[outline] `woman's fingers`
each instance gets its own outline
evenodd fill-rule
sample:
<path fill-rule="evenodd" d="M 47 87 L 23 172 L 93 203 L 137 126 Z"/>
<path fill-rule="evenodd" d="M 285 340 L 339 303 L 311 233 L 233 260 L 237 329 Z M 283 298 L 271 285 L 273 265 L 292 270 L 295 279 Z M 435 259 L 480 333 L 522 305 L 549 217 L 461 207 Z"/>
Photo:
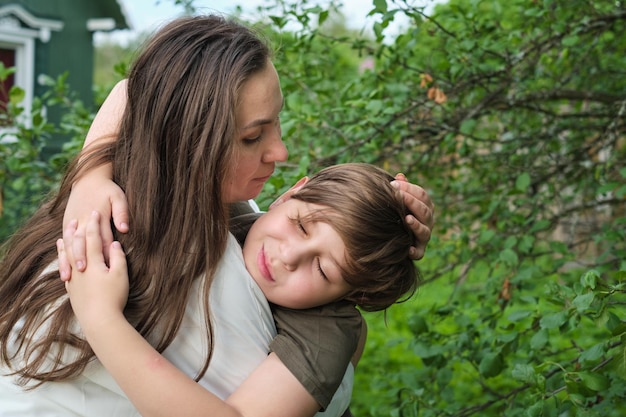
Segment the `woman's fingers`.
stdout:
<path fill-rule="evenodd" d="M 434 224 L 434 204 L 424 189 L 417 185 L 410 183 L 403 174 L 398 174 L 395 181 L 392 181 L 392 185 L 401 191 L 405 205 L 412 215 L 407 215 L 405 220 L 415 235 L 417 243 L 415 247 L 411 247 L 409 255 L 412 259 L 420 259 L 424 256 L 426 248 L 431 236 L 431 232 Z"/>
<path fill-rule="evenodd" d="M 122 233 L 127 233 L 129 230 L 129 218 L 128 203 L 125 195 L 123 191 L 118 187 L 111 195 L 111 201 L 112 213 L 113 221 L 117 230 Z M 110 230 L 110 227 L 107 223 L 107 229 Z"/>

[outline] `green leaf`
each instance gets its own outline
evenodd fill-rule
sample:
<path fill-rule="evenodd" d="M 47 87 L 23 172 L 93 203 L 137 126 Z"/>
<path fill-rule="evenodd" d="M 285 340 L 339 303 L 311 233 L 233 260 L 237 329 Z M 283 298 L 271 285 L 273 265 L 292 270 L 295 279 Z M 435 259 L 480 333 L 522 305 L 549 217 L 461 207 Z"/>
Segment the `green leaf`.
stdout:
<path fill-rule="evenodd" d="M 591 292 L 576 296 L 572 302 L 573 306 L 576 307 L 577 311 L 581 313 L 586 311 L 591 305 L 594 299 L 595 294 Z"/>
<path fill-rule="evenodd" d="M 529 417 L 543 417 L 543 413 L 544 401 L 540 401 L 531 405 L 527 410 L 526 415 Z"/>
<path fill-rule="evenodd" d="M 327 19 L 329 15 L 329 11 L 328 10 L 324 10 L 319 13 L 318 21 L 318 25 L 321 26 Z"/>
<path fill-rule="evenodd" d="M 375 8 L 374 12 L 381 13 L 386 13 L 388 9 L 387 3 L 386 0 L 374 0 L 373 4 Z"/>
<path fill-rule="evenodd" d="M 465 135 L 471 135 L 473 132 L 476 126 L 476 121 L 473 119 L 468 119 L 463 121 L 460 128 L 460 132 Z"/>
<path fill-rule="evenodd" d="M 570 35 L 572 36 L 567 36 L 563 38 L 562 43 L 562 45 L 566 47 L 570 47 L 574 46 L 579 43 L 579 37 L 576 35 Z"/>
<path fill-rule="evenodd" d="M 282 29 L 286 24 L 288 20 L 281 16 L 271 15 L 270 15 L 269 17 L 272 21 L 277 27 Z"/>
<path fill-rule="evenodd" d="M 616 315 L 612 312 L 608 312 L 608 319 L 606 323 L 606 328 L 610 331 L 612 336 L 620 336 L 624 333 L 626 333 L 626 324 Z"/>
<path fill-rule="evenodd" d="M 516 252 L 511 249 L 504 249 L 504 250 L 500 252 L 499 259 L 504 263 L 509 266 L 513 267 L 518 265 L 517 264 L 519 263 L 519 259 L 516 253 Z"/>
<path fill-rule="evenodd" d="M 551 314 L 545 316 L 541 318 L 540 323 L 540 327 L 543 329 L 553 329 L 558 328 L 564 324 L 568 319 L 568 314 L 565 310 L 560 312 Z"/>
<path fill-rule="evenodd" d="M 584 287 L 592 289 L 595 289 L 596 287 L 597 280 L 599 279 L 599 274 L 596 270 L 591 270 L 584 273 L 581 278 L 581 283 Z"/>
<path fill-rule="evenodd" d="M 485 244 L 489 242 L 495 237 L 496 233 L 494 230 L 488 229 L 481 231 L 481 232 L 478 239 L 478 243 L 483 244 Z"/>
<path fill-rule="evenodd" d="M 512 370 L 511 374 L 513 378 L 524 383 L 533 384 L 533 386 L 536 382 L 536 373 L 534 369 L 531 365 L 523 364 L 516 364 Z"/>
<path fill-rule="evenodd" d="M 12 104 L 18 104 L 22 102 L 24 100 L 25 96 L 25 90 L 15 85 L 13 86 L 12 86 L 9 92 L 9 99 Z"/>
<path fill-rule="evenodd" d="M 479 365 L 479 370 L 481 374 L 486 378 L 494 377 L 500 374 L 505 367 L 505 363 L 501 354 L 499 353 L 489 353 L 483 357 Z"/>
<path fill-rule="evenodd" d="M 598 373 L 586 372 L 579 372 L 578 375 L 585 386 L 590 389 L 594 391 L 601 391 L 606 390 L 609 386 L 609 380 L 605 376 Z"/>
<path fill-rule="evenodd" d="M 522 320 L 528 317 L 532 314 L 532 312 L 527 310 L 517 310 L 519 311 L 515 311 L 508 315 L 507 319 L 512 322 L 517 322 Z"/>
<path fill-rule="evenodd" d="M 546 346 L 549 340 L 549 332 L 545 329 L 540 329 L 531 337 L 530 344 L 532 349 L 536 351 L 540 350 Z"/>
<path fill-rule="evenodd" d="M 525 172 L 524 172 L 517 177 L 515 187 L 518 191 L 522 192 L 526 192 L 531 182 L 531 178 L 529 174 Z"/>
<path fill-rule="evenodd" d="M 417 342 L 414 346 L 414 351 L 416 355 L 423 359 L 432 357 L 437 356 L 445 352 L 444 347 L 437 345 L 428 345 L 421 342 Z"/>
<path fill-rule="evenodd" d="M 621 379 L 626 381 L 626 344 L 622 344 L 618 349 L 612 360 L 609 365 L 612 367 L 616 375 L 620 377 Z"/>
<path fill-rule="evenodd" d="M 605 343 L 603 342 L 595 345 L 590 348 L 583 351 L 578 360 L 582 363 L 590 362 L 594 362 L 598 360 L 604 356 L 606 352 Z"/>
<path fill-rule="evenodd" d="M 428 326 L 424 318 L 418 315 L 414 315 L 409 318 L 408 322 L 409 328 L 414 335 L 417 336 L 424 333 L 428 333 Z"/>
<path fill-rule="evenodd" d="M 545 230 L 546 229 L 551 225 L 550 221 L 546 220 L 540 220 L 533 223 L 529 231 L 530 234 L 533 234 L 539 231 Z"/>
<path fill-rule="evenodd" d="M 378 100 L 374 99 L 368 102 L 366 106 L 366 112 L 374 114 L 379 113 L 382 109 L 384 104 L 382 100 Z"/>

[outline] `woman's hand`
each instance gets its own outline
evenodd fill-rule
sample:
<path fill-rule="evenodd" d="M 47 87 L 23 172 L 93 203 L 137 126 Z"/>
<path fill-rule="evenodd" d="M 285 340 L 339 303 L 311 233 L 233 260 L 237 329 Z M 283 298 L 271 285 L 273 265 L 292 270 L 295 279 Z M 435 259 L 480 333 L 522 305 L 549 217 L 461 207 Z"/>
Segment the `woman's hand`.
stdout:
<path fill-rule="evenodd" d="M 71 280 L 64 283 L 69 294 L 72 307 L 86 334 L 89 330 L 96 331 L 100 326 L 113 318 L 119 318 L 127 302 L 129 287 L 127 267 L 125 255 L 119 242 L 112 242 L 109 249 L 109 264 L 106 263 L 103 254 L 102 239 L 100 231 L 100 216 L 97 212 L 93 212 L 85 227 L 85 237 L 87 266 L 84 271 L 73 271 Z M 57 242 L 57 248 L 60 253 L 64 252 L 64 242 L 60 238 Z"/>
<path fill-rule="evenodd" d="M 64 215 L 63 241 L 65 250 L 59 253 L 59 269 L 62 281 L 69 281 L 73 270 L 84 271 L 87 264 L 85 234 L 86 226 L 94 210 L 102 214 L 99 224 L 99 232 L 102 240 L 103 254 L 106 262 L 109 258 L 109 250 L 113 237 L 110 220 L 112 216 L 116 229 L 122 233 L 128 232 L 128 208 L 125 195 L 121 188 L 110 179 L 110 175 L 103 170 L 110 167 L 101 167 L 92 171 L 74 184 Z"/>
<path fill-rule="evenodd" d="M 432 230 L 434 223 L 434 205 L 430 198 L 424 189 L 417 185 L 410 183 L 404 175 L 400 173 L 395 176 L 396 180 L 390 183 L 401 191 L 404 198 L 404 203 L 413 215 L 408 215 L 405 220 L 415 235 L 417 240 L 417 246 L 411 247 L 409 256 L 413 259 L 418 260 L 424 256 L 427 244 L 430 239 Z"/>

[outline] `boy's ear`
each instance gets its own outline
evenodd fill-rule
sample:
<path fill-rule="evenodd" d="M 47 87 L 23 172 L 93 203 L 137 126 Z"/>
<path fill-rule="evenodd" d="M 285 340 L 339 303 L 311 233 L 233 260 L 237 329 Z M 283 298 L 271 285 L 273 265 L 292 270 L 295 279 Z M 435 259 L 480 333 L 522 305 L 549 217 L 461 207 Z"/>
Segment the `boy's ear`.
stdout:
<path fill-rule="evenodd" d="M 269 207 L 270 210 L 275 207 L 290 199 L 292 195 L 296 193 L 302 186 L 308 182 L 309 178 L 307 177 L 303 177 L 292 186 L 289 190 L 284 193 L 272 203 Z"/>

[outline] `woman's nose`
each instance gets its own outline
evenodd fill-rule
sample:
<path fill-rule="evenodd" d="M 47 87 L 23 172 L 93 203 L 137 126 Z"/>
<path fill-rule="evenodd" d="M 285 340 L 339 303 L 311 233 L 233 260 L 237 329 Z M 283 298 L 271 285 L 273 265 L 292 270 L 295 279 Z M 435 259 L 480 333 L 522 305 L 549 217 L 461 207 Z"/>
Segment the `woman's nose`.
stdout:
<path fill-rule="evenodd" d="M 286 161 L 288 156 L 288 152 L 286 147 L 282 139 L 281 131 L 279 125 L 273 129 L 272 133 L 268 139 L 268 146 L 263 156 L 263 162 L 268 163 L 278 162 L 282 162 Z"/>

